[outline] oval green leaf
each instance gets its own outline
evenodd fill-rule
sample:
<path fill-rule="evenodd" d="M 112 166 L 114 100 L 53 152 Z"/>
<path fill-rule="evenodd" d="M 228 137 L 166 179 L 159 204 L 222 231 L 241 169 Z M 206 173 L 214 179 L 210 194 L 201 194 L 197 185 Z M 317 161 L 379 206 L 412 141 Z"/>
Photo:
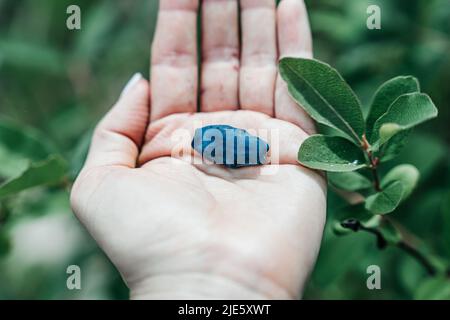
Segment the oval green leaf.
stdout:
<path fill-rule="evenodd" d="M 395 100 L 402 95 L 416 92 L 420 92 L 420 86 L 418 81 L 415 77 L 409 76 L 400 76 L 389 80 L 380 86 L 374 95 L 368 116 L 366 122 L 366 131 L 367 139 L 370 141 L 374 125 L 377 120 L 386 113 L 389 108 Z"/>
<path fill-rule="evenodd" d="M 390 139 L 402 130 L 402 127 L 395 123 L 386 123 L 381 126 L 379 134 L 380 134 L 380 144 L 382 145 L 384 144 Z"/>
<path fill-rule="evenodd" d="M 366 199 L 365 206 L 366 209 L 375 214 L 387 214 L 395 210 L 400 203 L 403 197 L 404 189 L 402 182 L 396 181 L 388 186 L 382 191 L 370 196 Z"/>
<path fill-rule="evenodd" d="M 60 182 L 67 172 L 67 162 L 59 156 L 50 156 L 47 160 L 30 165 L 22 174 L 17 177 L 11 179 L 0 186 L 0 199 L 6 196 L 12 195 L 27 189 L 42 185 L 48 185 Z"/>
<path fill-rule="evenodd" d="M 420 174 L 417 168 L 412 165 L 408 164 L 405 164 L 397 166 L 387 173 L 385 177 L 383 178 L 381 186 L 384 188 L 392 183 L 396 181 L 400 181 L 403 185 L 403 195 L 402 200 L 405 200 L 413 191 L 417 185 L 419 180 Z"/>
<path fill-rule="evenodd" d="M 0 176 L 6 178 L 10 178 L 18 175 L 25 169 L 30 161 L 41 161 L 47 158 L 56 149 L 48 142 L 49 140 L 43 134 L 36 130 L 5 119 L 0 119 Z"/>
<path fill-rule="evenodd" d="M 316 60 L 299 58 L 282 58 L 279 65 L 281 76 L 287 83 L 290 94 L 294 99 L 312 118 L 318 122 L 336 129 L 353 141 L 358 145 L 362 144 L 360 143 L 365 130 L 365 126 L 360 103 L 358 99 L 350 87 L 336 70 L 327 64 Z"/>
<path fill-rule="evenodd" d="M 410 94 L 406 94 L 399 97 L 391 106 L 385 114 L 376 121 L 371 141 L 374 144 L 379 144 L 380 146 L 388 141 L 392 136 L 388 137 L 385 135 L 382 144 L 380 140 L 380 130 L 384 124 L 391 124 L 391 129 L 394 123 L 395 125 L 395 130 L 398 135 L 398 132 L 410 129 L 426 121 L 436 117 L 439 114 L 437 109 L 428 95 L 420 93 L 414 93 Z M 393 130 L 385 130 L 389 132 Z"/>
<path fill-rule="evenodd" d="M 393 159 L 399 155 L 407 144 L 411 133 L 412 129 L 404 130 L 399 132 L 393 136 L 384 144 L 376 155 L 380 158 L 381 162 L 386 162 Z"/>
<path fill-rule="evenodd" d="M 332 137 L 320 135 L 313 135 L 304 141 L 299 150 L 298 159 L 301 164 L 309 168 L 333 172 L 347 172 L 357 170 L 366 166 L 365 159 L 363 152 L 351 142 L 344 138 L 340 137 Z"/>

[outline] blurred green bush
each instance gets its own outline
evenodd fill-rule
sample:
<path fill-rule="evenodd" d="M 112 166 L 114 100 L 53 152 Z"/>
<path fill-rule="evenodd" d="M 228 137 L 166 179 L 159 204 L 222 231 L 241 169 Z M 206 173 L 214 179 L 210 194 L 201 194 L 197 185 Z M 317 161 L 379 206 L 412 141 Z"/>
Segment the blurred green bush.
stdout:
<path fill-rule="evenodd" d="M 119 275 L 71 213 L 68 201 L 68 189 L 84 160 L 93 126 L 112 104 L 126 81 L 136 70 L 148 75 L 149 49 L 157 12 L 158 0 L 98 1 L 78 0 L 17 1 L 0 0 L 0 191 L 9 180 L 9 192 L 0 195 L 0 299 L 84 299 L 127 299 L 128 293 Z M 450 6 L 448 0 L 309 0 L 308 4 L 314 39 L 316 57 L 335 66 L 350 83 L 367 107 L 375 88 L 386 80 L 400 74 L 411 74 L 420 80 L 423 91 L 429 94 L 439 109 L 439 118 L 415 131 L 407 148 L 393 165 L 404 162 L 414 164 L 421 172 L 420 188 L 413 193 L 413 199 L 401 207 L 395 218 L 416 234 L 439 255 L 450 261 L 450 160 L 449 156 L 450 46 Z M 394 248 L 383 251 L 377 251 L 373 237 L 360 234 L 338 239 L 327 225 L 319 258 L 306 292 L 306 298 L 331 299 L 407 299 L 429 297 L 425 292 L 433 284 L 425 283 L 426 273 L 414 260 Z M 73 264 L 80 265 L 83 274 L 81 291 L 69 291 L 66 287 L 66 267 Z M 66 9 L 71 3 L 82 7 L 82 31 L 69 31 L 66 27 Z M 366 287 L 367 265 L 380 265 L 382 272 L 382 290 L 369 291 Z M 366 29 L 366 9 L 370 3 L 381 6 L 382 30 Z M 345 203 L 331 191 L 329 197 L 329 217 Z M 33 187 L 31 181 L 49 181 L 48 185 L 17 192 L 22 187 Z M 20 177 L 24 171 L 34 179 Z"/>

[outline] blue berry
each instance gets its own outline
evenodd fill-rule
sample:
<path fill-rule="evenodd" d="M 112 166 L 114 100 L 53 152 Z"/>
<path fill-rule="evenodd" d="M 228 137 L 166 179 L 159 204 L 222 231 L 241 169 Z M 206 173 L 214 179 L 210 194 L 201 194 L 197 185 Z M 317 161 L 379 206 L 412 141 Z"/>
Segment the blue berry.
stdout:
<path fill-rule="evenodd" d="M 267 154 L 269 150 L 269 144 L 258 137 L 251 135 L 245 130 L 226 125 L 210 125 L 196 130 L 191 144 L 192 148 L 202 155 L 202 157 L 211 161 L 216 164 L 220 164 L 232 169 L 243 167 L 261 165 L 267 163 Z"/>

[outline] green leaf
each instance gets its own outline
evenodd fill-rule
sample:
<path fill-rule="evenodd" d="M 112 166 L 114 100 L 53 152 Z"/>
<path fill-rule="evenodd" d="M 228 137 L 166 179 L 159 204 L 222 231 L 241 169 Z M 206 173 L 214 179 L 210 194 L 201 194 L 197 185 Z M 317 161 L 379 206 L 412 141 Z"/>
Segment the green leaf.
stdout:
<path fill-rule="evenodd" d="M 363 152 L 351 142 L 341 137 L 332 137 L 320 135 L 313 135 L 304 141 L 299 150 L 298 159 L 301 164 L 309 168 L 334 172 L 345 172 L 357 170 L 366 166 Z"/>
<path fill-rule="evenodd" d="M 53 184 L 61 181 L 67 172 L 67 164 L 65 160 L 58 156 L 50 156 L 47 160 L 30 165 L 21 175 L 6 182 L 0 186 L 0 199 L 6 196 L 18 193 L 24 190 L 38 186 Z"/>
<path fill-rule="evenodd" d="M 404 188 L 402 182 L 396 181 L 388 186 L 382 191 L 368 197 L 365 203 L 365 208 L 375 214 L 386 214 L 391 212 L 395 210 L 400 203 L 403 197 L 404 192 Z"/>
<path fill-rule="evenodd" d="M 379 131 L 380 139 L 380 144 L 382 145 L 384 144 L 390 139 L 402 130 L 401 126 L 395 123 L 387 123 L 382 125 Z"/>
<path fill-rule="evenodd" d="M 366 122 L 366 131 L 367 139 L 370 141 L 375 122 L 384 114 L 385 114 L 395 100 L 402 95 L 416 92 L 420 92 L 420 88 L 418 80 L 411 76 L 400 76 L 389 80 L 380 86 L 374 96 Z"/>
<path fill-rule="evenodd" d="M 441 276 L 439 277 L 435 277 L 427 279 L 419 286 L 415 295 L 415 299 L 420 300 L 446 300 L 450 299 L 450 281 L 447 277 Z"/>
<path fill-rule="evenodd" d="M 382 188 L 386 187 L 390 184 L 396 181 L 400 181 L 403 185 L 403 195 L 402 200 L 405 200 L 413 191 L 417 185 L 419 180 L 420 174 L 417 168 L 412 165 L 408 164 L 403 164 L 396 167 L 389 171 L 383 179 L 381 184 Z"/>
<path fill-rule="evenodd" d="M 357 172 L 342 172 L 338 173 L 334 172 L 330 172 L 328 175 L 328 179 L 331 184 L 340 189 L 351 191 L 356 191 L 372 187 L 372 182 L 368 178 L 361 174 Z"/>
<path fill-rule="evenodd" d="M 338 130 L 358 145 L 360 145 L 362 136 L 364 134 L 365 126 L 360 104 L 356 96 L 349 86 L 337 71 L 327 64 L 316 60 L 297 58 L 284 58 L 279 62 L 280 74 L 287 83 L 289 91 L 292 96 L 299 104 L 313 119 L 322 124 L 329 126 Z"/>
<path fill-rule="evenodd" d="M 428 95 L 420 93 L 414 93 L 410 94 L 406 94 L 399 97 L 391 106 L 385 114 L 376 121 L 371 141 L 372 144 L 376 145 L 377 143 L 381 145 L 388 141 L 393 135 L 389 137 L 386 133 L 392 134 L 392 130 L 396 133 L 405 130 L 410 129 L 426 121 L 436 117 L 438 113 L 438 111 Z M 381 141 L 380 131 L 385 124 L 390 124 L 389 126 L 390 130 L 383 129 L 384 133 L 383 141 Z"/>
<path fill-rule="evenodd" d="M 411 135 L 412 130 L 405 130 L 399 132 L 390 138 L 381 148 L 377 154 L 381 161 L 382 162 L 386 162 L 393 159 L 399 155 L 406 145 L 409 139 L 410 133 Z"/>
<path fill-rule="evenodd" d="M 33 129 L 4 119 L 0 119 L 0 176 L 8 178 L 18 175 L 26 168 L 30 160 L 33 161 L 40 161 L 46 159 L 50 153 L 54 151 L 54 147 L 47 142 L 48 140 L 43 134 Z"/>

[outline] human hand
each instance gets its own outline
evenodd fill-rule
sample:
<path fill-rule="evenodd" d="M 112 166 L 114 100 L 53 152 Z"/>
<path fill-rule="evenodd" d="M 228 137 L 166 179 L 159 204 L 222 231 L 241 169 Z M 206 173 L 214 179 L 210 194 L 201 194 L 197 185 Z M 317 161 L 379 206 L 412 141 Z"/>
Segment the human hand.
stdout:
<path fill-rule="evenodd" d="M 283 0 L 276 11 L 274 0 L 241 0 L 242 52 L 239 47 L 238 5 L 236 0 L 223 1 L 205 0 L 202 6 L 202 45 L 201 90 L 197 89 L 198 78 L 196 21 L 198 0 L 161 0 L 157 27 L 152 52 L 151 89 L 147 81 L 138 75 L 130 82 L 117 103 L 96 128 L 87 161 L 72 190 L 71 203 L 76 214 L 121 273 L 131 291 L 131 298 L 181 299 L 212 298 L 252 299 L 269 298 L 281 299 L 298 297 L 313 266 L 319 249 L 326 212 L 326 183 L 321 175 L 299 165 L 296 160 L 298 148 L 302 142 L 314 129 L 313 123 L 289 97 L 286 86 L 277 73 L 277 61 L 280 56 L 312 56 L 311 39 L 305 6 L 300 0 Z M 277 164 L 233 170 L 216 165 L 198 164 L 171 156 L 177 143 L 172 138 L 181 128 L 192 134 L 197 124 L 226 124 L 245 129 L 277 131 L 278 139 L 269 139 L 271 149 L 279 151 Z M 262 170 L 277 166 L 272 174 L 262 174 Z M 198 91 L 201 105 L 197 113 Z"/>

